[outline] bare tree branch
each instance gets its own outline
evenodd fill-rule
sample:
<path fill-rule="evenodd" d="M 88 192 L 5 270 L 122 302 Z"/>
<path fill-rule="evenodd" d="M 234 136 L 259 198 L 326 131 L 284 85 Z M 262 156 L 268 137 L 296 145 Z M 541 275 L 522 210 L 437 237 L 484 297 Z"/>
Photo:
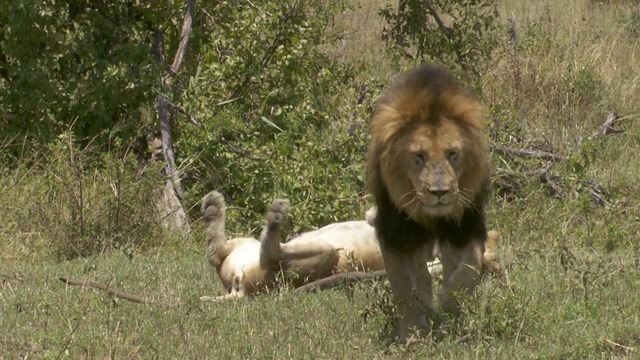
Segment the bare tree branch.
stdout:
<path fill-rule="evenodd" d="M 106 285 L 100 284 L 90 280 L 80 280 L 70 279 L 63 277 L 61 277 L 58 279 L 68 285 L 80 286 L 84 288 L 85 287 L 91 287 L 102 290 L 106 291 L 111 294 L 117 297 L 134 302 L 139 303 L 158 305 L 159 306 L 169 308 L 176 308 L 180 306 L 179 304 L 175 303 L 167 303 L 156 301 L 151 300 L 141 297 L 133 295 L 117 290 Z"/>
<path fill-rule="evenodd" d="M 202 124 L 200 123 L 191 115 L 183 108 L 167 100 L 168 102 L 168 107 L 172 112 L 181 114 L 182 115 L 194 125 L 198 127 L 202 128 Z"/>
<path fill-rule="evenodd" d="M 459 46 L 455 45 L 457 43 L 453 33 L 452 29 L 446 26 L 442 20 L 434 7 L 429 0 L 424 0 L 426 6 L 428 10 L 431 15 L 450 41 L 454 44 L 454 48 L 457 60 L 463 70 L 467 71 L 468 68 L 460 51 Z"/>
<path fill-rule="evenodd" d="M 425 3 L 429 12 L 435 20 L 440 28 L 442 29 L 450 40 L 453 40 L 452 35 L 453 37 L 452 30 L 446 26 L 440 17 L 435 8 L 431 3 L 429 0 L 424 0 Z"/>
<path fill-rule="evenodd" d="M 549 152 L 539 150 L 527 149 L 516 149 L 505 147 L 491 146 L 493 152 L 510 156 L 515 156 L 540 159 L 552 162 L 548 166 L 538 172 L 537 178 L 541 183 L 546 184 L 553 193 L 560 197 L 566 196 L 568 192 L 563 189 L 562 184 L 563 180 L 557 176 L 552 176 L 549 172 L 554 163 L 566 161 L 567 157 L 560 156 Z M 626 130 L 613 128 L 613 125 L 619 118 L 617 114 L 610 112 L 604 123 L 586 139 L 591 140 L 607 135 L 624 132 Z M 580 192 L 588 192 L 592 200 L 597 203 L 607 206 L 612 206 L 605 197 L 607 193 L 596 183 L 590 181 L 584 185 Z M 580 151 L 580 146 L 584 138 L 580 137 L 577 142 L 576 151 Z M 500 185 L 503 187 L 510 187 L 503 181 Z M 514 173 L 510 171 L 506 171 L 510 176 Z"/>
<path fill-rule="evenodd" d="M 560 162 L 566 158 L 549 152 L 531 149 L 517 149 L 505 147 L 491 146 L 491 150 L 496 153 L 513 156 L 536 158 L 548 161 Z M 624 132 L 625 130 L 621 129 L 617 129 L 613 127 L 614 122 L 619 119 L 618 115 L 612 112 L 608 114 L 608 115 L 605 121 L 588 139 L 594 139 L 600 136 Z M 577 142 L 579 146 L 582 141 L 582 137 L 580 137 Z"/>
<path fill-rule="evenodd" d="M 171 83 L 171 79 L 177 75 L 180 69 L 188 43 L 192 28 L 193 19 L 195 11 L 196 0 L 188 0 L 187 7 L 182 28 L 179 45 L 172 64 L 163 78 L 163 83 L 166 89 L 158 95 L 158 120 L 160 124 L 162 147 L 165 163 L 165 173 L 169 178 L 169 182 L 163 191 L 165 198 L 168 197 L 161 208 L 163 212 L 174 215 L 176 228 L 188 235 L 190 228 L 187 219 L 186 213 L 180 204 L 185 200 L 185 195 L 180 183 L 180 178 L 176 169 L 175 158 L 173 150 L 168 112 L 170 105 L 170 101 L 165 97 L 164 93 L 170 93 Z M 174 190 L 174 194 L 167 190 L 168 184 Z M 177 197 L 178 202 L 171 198 L 174 196 Z M 158 35 L 158 39 L 163 38 Z"/>
<path fill-rule="evenodd" d="M 179 45 L 175 55 L 174 60 L 170 68 L 170 72 L 171 72 L 173 76 L 177 75 L 180 69 L 188 43 L 190 36 L 192 28 L 192 24 L 195 12 L 196 0 L 189 0 L 187 4 L 187 10 L 184 18 Z"/>
<path fill-rule="evenodd" d="M 610 112 L 607 117 L 604 123 L 594 132 L 590 138 L 594 138 L 599 136 L 612 134 L 615 133 L 620 133 L 626 131 L 622 129 L 617 129 L 613 127 L 614 122 L 620 118 L 616 113 Z"/>

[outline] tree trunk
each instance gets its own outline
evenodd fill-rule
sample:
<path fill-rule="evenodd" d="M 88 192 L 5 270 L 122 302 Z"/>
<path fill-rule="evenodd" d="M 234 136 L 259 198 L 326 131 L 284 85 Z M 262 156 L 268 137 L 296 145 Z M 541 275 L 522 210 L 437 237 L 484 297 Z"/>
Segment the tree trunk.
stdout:
<path fill-rule="evenodd" d="M 171 87 L 172 78 L 178 74 L 184 57 L 191 31 L 195 10 L 196 0 L 188 0 L 187 8 L 183 23 L 179 45 L 172 63 L 162 80 L 163 87 L 162 91 L 158 96 L 158 119 L 161 137 L 162 156 L 153 156 L 158 159 L 162 158 L 164 162 L 164 174 L 167 179 L 164 187 L 158 191 L 155 202 L 161 217 L 161 222 L 164 228 L 174 234 L 186 238 L 190 235 L 191 229 L 186 212 L 181 204 L 185 199 L 185 195 L 180 183 L 180 175 L 176 168 L 175 159 L 171 137 L 169 111 L 171 104 L 164 94 L 172 94 Z M 163 42 L 161 34 L 157 38 L 158 46 L 160 50 Z M 154 151 L 158 148 L 157 139 L 153 139 L 153 145 Z"/>

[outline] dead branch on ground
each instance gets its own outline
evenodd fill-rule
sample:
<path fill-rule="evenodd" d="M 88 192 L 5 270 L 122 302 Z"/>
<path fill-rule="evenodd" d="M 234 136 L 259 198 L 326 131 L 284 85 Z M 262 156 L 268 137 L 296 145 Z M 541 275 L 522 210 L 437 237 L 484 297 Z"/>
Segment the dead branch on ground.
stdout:
<path fill-rule="evenodd" d="M 370 272 L 371 273 L 357 271 L 353 272 L 340 273 L 321 279 L 312 282 L 301 286 L 295 289 L 296 293 L 308 293 L 333 288 L 342 284 L 360 282 L 366 279 L 382 279 L 387 276 L 385 270 Z"/>
<path fill-rule="evenodd" d="M 568 156 L 560 156 L 548 151 L 526 148 L 517 149 L 508 147 L 492 146 L 491 150 L 495 153 L 509 156 L 511 158 L 532 158 L 550 162 L 550 164 L 543 169 L 538 169 L 526 172 L 526 177 L 535 179 L 548 186 L 551 191 L 558 197 L 565 197 L 567 192 L 562 184 L 564 180 L 558 176 L 551 175 L 549 171 L 554 165 L 554 163 L 560 163 L 568 160 Z M 592 135 L 586 139 L 593 140 L 602 136 L 624 132 L 626 130 L 614 128 L 614 124 L 620 118 L 616 113 L 610 112 L 605 121 Z M 511 184 L 517 176 L 513 171 L 498 168 L 496 171 L 498 178 L 495 182 L 499 187 L 509 192 L 517 192 L 516 186 Z M 606 194 L 602 187 L 590 180 L 583 188 L 590 196 L 594 202 L 603 205 L 609 206 L 612 204 L 606 200 Z M 577 148 L 579 152 L 582 137 L 581 136 L 577 142 Z"/>
<path fill-rule="evenodd" d="M 491 150 L 496 153 L 505 155 L 522 157 L 533 158 L 541 159 L 542 160 L 559 162 L 565 159 L 564 158 L 549 152 L 539 150 L 529 149 L 517 149 L 505 147 L 492 146 Z"/>
<path fill-rule="evenodd" d="M 61 277 L 58 279 L 68 285 L 79 286 L 84 287 L 90 287 L 98 289 L 103 290 L 117 297 L 134 302 L 139 303 L 156 305 L 161 307 L 170 308 L 177 308 L 181 305 L 178 303 L 168 303 L 157 301 L 155 301 L 126 293 L 105 285 L 89 280 L 80 280 L 70 279 L 63 277 Z"/>

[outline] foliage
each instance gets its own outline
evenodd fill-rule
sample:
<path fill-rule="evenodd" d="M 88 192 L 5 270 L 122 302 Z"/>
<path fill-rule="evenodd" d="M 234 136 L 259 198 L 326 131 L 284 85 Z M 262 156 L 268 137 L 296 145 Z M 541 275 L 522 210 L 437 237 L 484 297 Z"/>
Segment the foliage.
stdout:
<path fill-rule="evenodd" d="M 162 68 L 158 58 L 151 56 L 154 38 L 158 31 L 172 32 L 171 20 L 179 9 L 170 3 L 141 1 L 111 2 L 28 0 L 24 1 L 3 1 L 0 5 L 0 101 L 3 105 L 0 114 L 0 133 L 9 138 L 26 138 L 40 145 L 50 143 L 60 134 L 71 129 L 80 143 L 86 144 L 100 134 L 105 134 L 117 127 L 122 131 L 117 134 L 128 139 L 138 134 L 142 107 L 148 106 L 154 97 L 153 86 L 159 81 Z"/>
<path fill-rule="evenodd" d="M 343 109 L 356 101 L 356 96 L 351 89 L 352 70 L 323 54 L 319 46 L 331 43 L 332 37 L 324 31 L 332 23 L 334 14 L 344 8 L 342 1 L 320 2 L 306 2 L 298 0 L 279 0 L 256 4 L 248 3 L 219 2 L 207 12 L 214 27 L 208 41 L 202 43 L 197 71 L 191 78 L 183 96 L 186 108 L 201 120 L 205 130 L 179 125 L 178 162 L 188 165 L 195 178 L 209 180 L 204 184 L 187 181 L 188 197 L 194 203 L 213 188 L 220 188 L 230 199 L 230 204 L 241 212 L 230 216 L 232 228 L 236 217 L 258 228 L 269 204 L 275 197 L 287 197 L 294 206 L 292 216 L 306 228 L 345 218 L 348 214 L 361 213 L 357 201 L 363 190 L 363 167 L 357 164 L 362 162 L 365 144 L 363 119 L 340 119 Z M 199 154 L 194 159 L 188 154 Z"/>
<path fill-rule="evenodd" d="M 199 5 L 193 25 L 193 36 L 181 74 L 174 78 L 173 93 L 165 96 L 201 121 L 203 128 L 197 128 L 179 118 L 173 118 L 174 145 L 179 168 L 188 175 L 185 182 L 189 207 L 195 208 L 202 194 L 221 186 L 241 210 L 241 217 L 256 225 L 261 222 L 265 208 L 276 196 L 287 197 L 300 209 L 300 220 L 306 228 L 362 212 L 358 200 L 363 191 L 363 168 L 358 165 L 364 153 L 364 119 L 358 118 L 351 124 L 337 121 L 356 100 L 357 96 L 351 88 L 352 69 L 328 57 L 320 49 L 334 40 L 326 31 L 331 25 L 335 14 L 347 8 L 342 1 L 308 2 L 297 0 L 274 0 L 256 4 L 249 2 L 205 2 Z M 108 136 L 118 136 L 123 144 L 148 135 L 154 91 L 159 83 L 166 60 L 177 40 L 180 6 L 174 3 L 124 2 L 118 4 L 44 1 L 3 4 L 0 26 L 0 88 L 0 101 L 6 105 L 0 120 L 0 132 L 20 141 L 7 141 L 12 144 L 55 144 L 57 136 L 70 131 L 75 143 L 113 153 Z M 20 158 L 22 149 L 13 145 L 4 147 L 2 156 L 10 163 Z M 133 149 L 139 156 L 147 152 L 143 143 Z M 193 179 L 209 179 L 204 184 Z"/>
<path fill-rule="evenodd" d="M 444 64 L 452 68 L 461 70 L 468 76 L 477 80 L 487 65 L 498 40 L 499 23 L 496 2 L 481 0 L 435 0 L 431 1 L 419 0 L 400 0 L 396 10 L 390 4 L 379 12 L 387 23 L 382 36 L 384 41 L 394 53 L 399 51 L 419 62 L 429 61 Z"/>

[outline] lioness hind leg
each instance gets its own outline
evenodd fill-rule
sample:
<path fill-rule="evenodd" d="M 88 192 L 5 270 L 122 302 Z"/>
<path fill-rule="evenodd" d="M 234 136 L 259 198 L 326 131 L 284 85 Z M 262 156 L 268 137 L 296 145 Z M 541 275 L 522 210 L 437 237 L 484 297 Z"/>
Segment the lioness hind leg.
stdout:
<path fill-rule="evenodd" d="M 261 235 L 260 266 L 264 269 L 269 269 L 278 270 L 280 266 L 279 262 L 280 258 L 281 225 L 284 221 L 289 209 L 289 205 L 286 200 L 276 199 L 267 214 L 267 223 Z"/>
<path fill-rule="evenodd" d="M 219 253 L 226 243 L 225 230 L 226 205 L 224 197 L 219 191 L 212 191 L 203 198 L 201 207 L 206 226 L 206 235 L 208 242 L 207 253 L 207 257 L 211 265 L 217 268 L 221 265 L 222 259 L 227 255 Z"/>

